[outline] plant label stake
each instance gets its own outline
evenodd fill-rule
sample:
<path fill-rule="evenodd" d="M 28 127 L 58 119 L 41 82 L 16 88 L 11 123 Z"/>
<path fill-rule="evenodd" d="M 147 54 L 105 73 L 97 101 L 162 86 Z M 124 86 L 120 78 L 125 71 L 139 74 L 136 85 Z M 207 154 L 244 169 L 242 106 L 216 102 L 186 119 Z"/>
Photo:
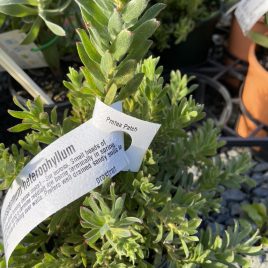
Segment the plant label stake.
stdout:
<path fill-rule="evenodd" d="M 1 213 L 1 220 L 3 233 L 6 263 L 8 265 L 9 258 L 16 247 L 25 236 L 39 224 L 47 218 L 62 208 L 101 185 L 107 177 L 111 178 L 121 171 L 126 170 L 130 170 L 136 172 L 139 170 L 144 154 L 161 125 L 140 120 L 127 115 L 112 108 L 97 100 L 95 108 L 95 112 L 92 119 L 76 128 L 51 144 L 32 159 L 22 170 L 11 186 L 4 200 Z M 123 146 L 123 132 L 127 132 L 132 138 L 132 143 L 129 149 L 125 152 Z"/>
<path fill-rule="evenodd" d="M 253 28 L 254 24 L 268 11 L 268 1 L 260 0 L 241 0 L 236 8 L 235 15 L 242 30 L 245 36 L 246 35 L 247 35 L 249 31 Z"/>
<path fill-rule="evenodd" d="M 26 90 L 29 94 L 35 98 L 39 96 L 41 96 L 40 97 L 44 104 L 54 104 L 54 103 L 42 89 L 24 72 L 22 68 L 20 68 L 14 60 L 1 48 L 0 49 L 0 63 L 5 70 Z"/>

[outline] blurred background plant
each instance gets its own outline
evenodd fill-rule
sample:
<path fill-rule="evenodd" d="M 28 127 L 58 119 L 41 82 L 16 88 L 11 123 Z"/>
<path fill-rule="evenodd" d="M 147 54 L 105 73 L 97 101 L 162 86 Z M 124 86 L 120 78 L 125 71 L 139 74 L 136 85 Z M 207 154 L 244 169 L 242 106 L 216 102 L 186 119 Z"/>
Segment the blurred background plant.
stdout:
<path fill-rule="evenodd" d="M 75 45 L 75 29 L 81 25 L 81 18 L 77 15 L 78 9 L 73 0 L 14 0 L 0 0 L 0 24 L 2 32 L 16 29 L 20 29 L 27 34 L 21 44 L 23 45 L 35 42 L 39 48 L 37 50 L 42 52 L 49 66 L 55 75 L 61 78 L 62 72 L 60 66 L 60 59 L 69 55 L 72 55 L 73 59 L 76 54 Z"/>
<path fill-rule="evenodd" d="M 256 227 L 260 230 L 260 235 L 262 236 L 261 241 L 263 245 L 267 247 L 268 245 L 268 218 L 267 205 L 263 203 L 254 203 L 252 204 L 244 204 L 242 207 L 243 210 L 247 218 L 251 220 L 250 221 L 254 223 Z"/>
<path fill-rule="evenodd" d="M 166 0 L 162 1 L 158 0 L 153 0 L 156 2 L 164 2 L 168 7 L 161 13 L 159 18 L 161 22 L 161 25 L 155 35 L 156 42 L 156 46 L 160 51 L 170 47 L 173 44 L 178 44 L 186 40 L 190 32 L 192 32 L 196 25 L 202 21 L 214 16 L 215 14 L 219 13 L 221 2 L 220 0 L 190 0 L 192 1 L 184 0 Z"/>

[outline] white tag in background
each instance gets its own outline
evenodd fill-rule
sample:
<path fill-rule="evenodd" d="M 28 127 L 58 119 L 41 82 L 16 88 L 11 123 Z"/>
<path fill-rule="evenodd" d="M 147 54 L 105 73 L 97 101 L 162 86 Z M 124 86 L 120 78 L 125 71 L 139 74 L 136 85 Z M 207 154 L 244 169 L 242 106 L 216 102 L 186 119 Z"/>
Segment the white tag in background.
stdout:
<path fill-rule="evenodd" d="M 235 15 L 242 30 L 245 36 L 250 31 L 258 20 L 267 12 L 268 12 L 268 1 L 266 0 L 241 0 L 236 9 L 235 14 Z"/>
<path fill-rule="evenodd" d="M 27 35 L 23 32 L 18 31 L 20 30 L 15 30 L 13 31 L 6 32 L 0 34 L 0 46 L 18 65 L 23 69 L 31 69 L 36 68 L 47 67 L 48 66 L 45 60 L 43 55 L 40 51 L 34 52 L 33 53 L 32 49 L 37 49 L 37 46 L 33 43 L 26 45 L 21 45 L 21 43 Z M 3 70 L 0 65 L 0 72 L 5 70 Z"/>
<path fill-rule="evenodd" d="M 62 208 L 101 185 L 106 177 L 111 178 L 121 171 L 127 169 L 138 171 L 144 154 L 160 126 L 131 117 L 108 106 L 97 100 L 93 119 L 81 125 L 57 140 L 48 146 L 31 160 L 23 169 L 18 176 L 9 189 L 4 201 L 1 212 L 1 220 L 3 232 L 5 255 L 7 265 L 12 252 L 25 236 L 39 224 L 47 218 Z M 117 130 L 128 132 L 132 139 L 132 143 L 129 149 L 125 152 L 123 146 L 123 133 Z M 114 126 L 108 118 L 109 116 L 111 120 L 117 120 L 122 126 Z M 113 106 L 120 110 L 120 103 Z"/>

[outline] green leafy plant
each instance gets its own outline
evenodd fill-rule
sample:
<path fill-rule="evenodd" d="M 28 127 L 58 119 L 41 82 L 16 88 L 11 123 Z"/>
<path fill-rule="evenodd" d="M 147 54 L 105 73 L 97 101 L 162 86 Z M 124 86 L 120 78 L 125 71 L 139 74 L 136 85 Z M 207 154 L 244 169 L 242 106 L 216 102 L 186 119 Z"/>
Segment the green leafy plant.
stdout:
<path fill-rule="evenodd" d="M 174 44 L 178 44 L 186 40 L 190 32 L 192 32 L 195 27 L 199 23 L 203 20 L 205 20 L 219 12 L 220 6 L 221 1 L 217 0 L 195 0 L 191 1 L 183 0 L 166 0 L 162 1 L 154 1 L 157 2 L 163 2 L 168 6 L 160 15 L 161 26 L 155 34 L 156 44 L 157 47 L 160 51 L 170 47 L 170 46 Z"/>
<path fill-rule="evenodd" d="M 79 71 L 70 68 L 69 80 L 64 82 L 69 91 L 68 96 L 72 105 L 71 115 L 65 114 L 62 122 L 58 121 L 56 109 L 49 114 L 44 111 L 40 99 L 27 103 L 26 109 L 16 101 L 20 111 L 9 111 L 11 115 L 22 120 L 22 123 L 12 128 L 11 131 L 28 131 L 25 139 L 20 141 L 20 154 L 14 145 L 11 152 L 2 145 L 0 157 L 0 171 L 10 164 L 12 172 L 2 174 L 2 189 L 8 189 L 22 166 L 45 146 L 87 120 L 91 118 L 96 96 L 108 104 L 118 100 L 123 102 L 124 112 L 142 119 L 163 124 L 161 130 L 148 151 L 138 172 L 121 172 L 111 180 L 107 179 L 100 187 L 54 214 L 33 230 L 17 247 L 10 260 L 10 267 L 33 267 L 37 268 L 60 267 L 106 267 L 113 268 L 139 267 L 143 268 L 164 267 L 176 268 L 213 267 L 233 267 L 237 264 L 243 267 L 250 267 L 250 262 L 246 256 L 258 254 L 260 250 L 258 231 L 253 232 L 251 225 L 244 221 L 238 222 L 223 232 L 206 227 L 206 219 L 211 212 L 219 212 L 222 192 L 228 188 L 240 188 L 242 182 L 252 185 L 252 180 L 243 175 L 251 165 L 249 155 L 243 155 L 224 163 L 217 155 L 217 151 L 223 144 L 217 140 L 220 132 L 210 121 L 190 131 L 189 127 L 204 117 L 203 107 L 195 102 L 189 95 L 197 86 L 188 87 L 188 82 L 193 78 L 172 71 L 169 84 L 165 84 L 162 75 L 162 67 L 157 66 L 159 59 L 151 58 L 143 59 L 151 44 L 150 38 L 159 25 L 155 17 L 164 6 L 160 3 L 146 10 L 148 0 L 132 0 L 123 6 L 111 0 L 75 0 L 80 8 L 87 30 L 78 30 L 81 42 L 76 45 L 83 64 Z M 198 176 L 190 171 L 193 166 L 198 170 Z"/>
<path fill-rule="evenodd" d="M 253 222 L 260 231 L 261 237 L 262 235 L 261 241 L 263 245 L 267 246 L 268 244 L 268 228 L 267 224 L 268 218 L 267 207 L 262 203 L 254 203 L 252 204 L 246 204 L 242 206 L 242 208 L 247 217 L 248 218 Z"/>

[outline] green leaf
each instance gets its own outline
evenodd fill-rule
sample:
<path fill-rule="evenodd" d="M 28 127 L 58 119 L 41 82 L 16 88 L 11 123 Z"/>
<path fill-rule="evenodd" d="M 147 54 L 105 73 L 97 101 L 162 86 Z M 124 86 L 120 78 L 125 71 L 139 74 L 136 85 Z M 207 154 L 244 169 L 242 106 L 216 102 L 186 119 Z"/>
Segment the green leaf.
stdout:
<path fill-rule="evenodd" d="M 84 29 L 77 29 L 77 31 L 81 40 L 85 50 L 89 58 L 93 61 L 97 63 L 99 63 L 101 61 L 101 57 L 100 55 L 92 43 L 92 40 L 91 42 L 90 38 Z"/>
<path fill-rule="evenodd" d="M 110 51 L 115 59 L 118 61 L 124 56 L 125 56 L 129 49 L 133 40 L 133 33 L 125 29 L 119 33 L 117 37 L 114 41 L 110 49 Z"/>
<path fill-rule="evenodd" d="M 128 229 L 120 228 L 110 228 L 111 231 L 113 235 L 117 235 L 115 236 L 120 237 L 126 238 L 131 237 L 131 233 Z"/>
<path fill-rule="evenodd" d="M 57 110 L 56 106 L 52 109 L 51 114 L 51 123 L 55 125 L 58 123 L 57 120 L 58 119 L 57 114 Z"/>
<path fill-rule="evenodd" d="M 164 241 L 164 243 L 165 243 L 169 244 L 173 242 L 174 237 L 174 233 L 172 229 L 171 229 L 167 236 L 166 237 Z"/>
<path fill-rule="evenodd" d="M 114 67 L 114 64 L 112 56 L 109 52 L 110 51 L 106 51 L 104 55 L 103 55 L 101 60 L 101 64 L 100 66 L 103 74 L 107 79 L 108 77 L 112 72 Z"/>
<path fill-rule="evenodd" d="M 124 100 L 124 99 L 129 97 L 136 92 L 138 88 L 143 80 L 144 74 L 142 73 L 138 73 L 140 74 L 136 74 L 123 88 L 122 87 L 118 96 L 118 100 Z"/>
<path fill-rule="evenodd" d="M 128 24 L 136 22 L 140 16 L 147 6 L 148 2 L 147 0 L 131 0 L 125 7 L 122 13 L 123 20 Z"/>
<path fill-rule="evenodd" d="M 114 101 L 117 91 L 118 88 L 117 88 L 116 84 L 113 83 L 109 89 L 105 97 L 105 98 L 104 102 L 108 105 L 112 104 Z"/>
<path fill-rule="evenodd" d="M 79 56 L 81 60 L 87 69 L 91 72 L 94 77 L 95 78 L 103 82 L 105 82 L 105 79 L 98 65 L 89 58 L 85 50 L 85 49 L 81 43 L 77 43 L 77 47 Z"/>
<path fill-rule="evenodd" d="M 163 236 L 163 228 L 164 230 L 163 225 L 162 223 L 156 227 L 158 227 L 158 233 L 156 238 L 154 242 L 153 243 L 157 244 L 158 243 L 162 240 Z"/>
<path fill-rule="evenodd" d="M 119 66 L 119 68 L 114 78 L 114 80 L 118 87 L 125 85 L 133 78 L 136 70 L 137 62 L 134 60 L 127 60 L 129 61 L 122 62 Z"/>
<path fill-rule="evenodd" d="M 47 26 L 55 35 L 60 36 L 65 36 L 66 34 L 65 30 L 60 26 L 46 19 L 46 16 L 45 18 L 44 14 L 39 13 L 39 15 L 43 20 Z"/>
<path fill-rule="evenodd" d="M 0 6 L 12 5 L 17 4 L 26 4 L 34 6 L 38 6 L 38 1 L 36 0 L 0 0 Z"/>
<path fill-rule="evenodd" d="M 136 29 L 134 31 L 134 39 L 132 45 L 134 50 L 135 49 L 135 45 L 136 46 L 141 42 L 143 43 L 144 41 L 151 37 L 159 26 L 160 24 L 158 23 L 160 22 L 155 19 L 152 19 L 145 22 Z"/>
<path fill-rule="evenodd" d="M 186 258 L 190 257 L 189 256 L 189 250 L 187 246 L 187 245 L 183 239 L 180 239 L 182 245 Z"/>
<path fill-rule="evenodd" d="M 153 41 L 149 40 L 140 40 L 141 42 L 136 45 L 138 46 L 131 46 L 130 52 L 126 58 L 127 59 L 135 59 L 138 63 L 144 57 L 152 45 L 153 43 Z"/>
<path fill-rule="evenodd" d="M 161 3 L 157 3 L 148 9 L 139 20 L 137 24 L 136 23 L 135 28 L 139 27 L 142 24 L 147 21 L 155 18 L 166 6 L 166 4 Z"/>
<path fill-rule="evenodd" d="M 132 223 L 137 223 L 141 224 L 143 223 L 142 220 L 138 219 L 140 218 L 132 217 L 127 217 L 123 219 L 118 222 L 118 224 L 120 227 L 124 226 L 128 226 L 134 224 Z"/>
<path fill-rule="evenodd" d="M 40 31 L 41 23 L 42 25 L 42 20 L 38 17 L 37 17 L 32 25 L 32 26 L 30 30 L 27 34 L 25 38 L 21 43 L 23 45 L 29 44 L 33 42 L 34 42 L 38 35 Z"/>
<path fill-rule="evenodd" d="M 0 13 L 3 13 L 10 16 L 15 17 L 24 17 L 29 16 L 38 15 L 38 11 L 37 10 L 23 5 L 18 4 L 16 5 L 8 5 L 6 6 L 0 5 Z"/>
<path fill-rule="evenodd" d="M 8 110 L 8 113 L 15 118 L 22 119 L 28 118 L 32 118 L 32 116 L 30 112 L 22 111 L 18 111 Z"/>
<path fill-rule="evenodd" d="M 268 37 L 263 34 L 256 32 L 252 31 L 251 30 L 248 34 L 249 37 L 256 43 L 264 47 L 268 48 Z"/>
<path fill-rule="evenodd" d="M 32 126 L 32 124 L 28 123 L 23 123 L 19 124 L 15 126 L 8 129 L 10 132 L 14 132 L 16 133 L 24 131 L 30 129 Z"/>
<path fill-rule="evenodd" d="M 101 235 L 98 229 L 95 229 L 91 230 L 84 235 L 85 239 L 86 237 L 86 242 L 90 245 L 94 245 L 97 240 L 101 237 Z"/>
<path fill-rule="evenodd" d="M 108 19 L 106 15 L 106 13 L 97 3 L 97 1 L 93 0 L 87 1 L 89 0 L 76 0 L 76 1 L 80 7 L 81 8 L 86 12 L 100 24 L 103 25 L 107 25 L 108 23 Z"/>
<path fill-rule="evenodd" d="M 108 31 L 112 38 L 113 40 L 121 31 L 123 26 L 123 22 L 121 17 L 117 9 L 114 9 L 114 11 L 112 15 L 109 20 L 108 25 Z"/>
<path fill-rule="evenodd" d="M 70 131 L 74 128 L 74 125 L 70 117 L 68 117 L 64 119 L 63 122 L 62 126 L 64 134 L 68 133 Z"/>

